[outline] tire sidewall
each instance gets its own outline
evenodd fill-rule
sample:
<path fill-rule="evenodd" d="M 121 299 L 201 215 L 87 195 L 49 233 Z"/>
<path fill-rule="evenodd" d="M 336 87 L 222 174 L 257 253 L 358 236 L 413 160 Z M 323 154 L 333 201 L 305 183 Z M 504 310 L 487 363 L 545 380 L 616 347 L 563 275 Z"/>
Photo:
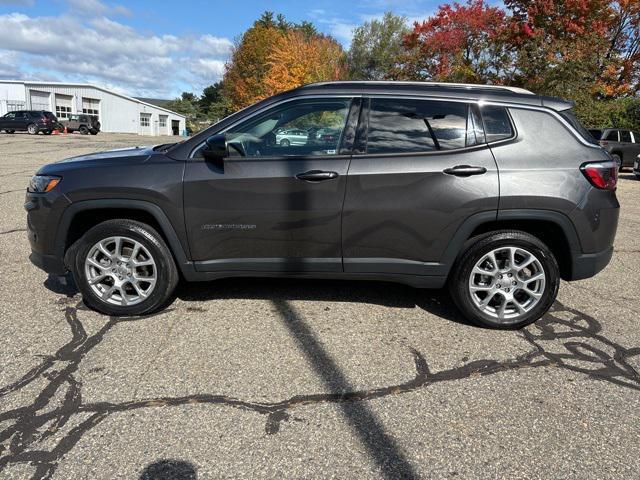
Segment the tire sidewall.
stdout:
<path fill-rule="evenodd" d="M 106 314 L 116 316 L 124 316 L 141 315 L 156 310 L 165 303 L 175 287 L 177 280 L 177 274 L 175 264 L 171 255 L 161 237 L 152 229 L 136 222 L 128 222 L 116 223 L 111 221 L 98 225 L 85 234 L 75 246 L 73 268 L 73 273 L 76 284 L 83 296 L 85 304 L 94 309 Z M 87 283 L 84 264 L 86 258 L 91 248 L 102 239 L 118 236 L 127 237 L 140 242 L 149 252 L 155 261 L 157 270 L 157 284 L 149 297 L 136 305 L 128 306 L 119 306 L 104 302 L 100 299 Z"/>
<path fill-rule="evenodd" d="M 534 237 L 524 234 L 517 235 L 505 233 L 492 235 L 476 243 L 475 247 L 471 247 L 462 257 L 454 279 L 454 284 L 450 286 L 452 295 L 457 301 L 458 307 L 465 317 L 484 327 L 506 329 L 519 329 L 534 322 L 547 312 L 555 300 L 559 288 L 560 280 L 559 268 L 555 258 L 548 248 Z M 528 312 L 516 323 L 501 324 L 496 319 L 478 309 L 472 299 L 468 286 L 471 272 L 475 265 L 484 255 L 497 248 L 511 246 L 522 248 L 535 255 L 542 265 L 545 275 L 545 285 L 542 298 L 534 308 Z"/>

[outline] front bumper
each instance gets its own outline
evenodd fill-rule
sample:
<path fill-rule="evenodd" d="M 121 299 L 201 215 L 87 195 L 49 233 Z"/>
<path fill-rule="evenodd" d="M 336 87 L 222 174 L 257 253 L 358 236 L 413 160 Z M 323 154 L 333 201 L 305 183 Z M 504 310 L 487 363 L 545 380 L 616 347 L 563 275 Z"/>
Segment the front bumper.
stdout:
<path fill-rule="evenodd" d="M 66 268 L 64 264 L 64 246 L 57 245 L 56 238 L 62 214 L 70 203 L 66 197 L 55 190 L 45 194 L 27 192 L 24 207 L 27 212 L 27 232 L 32 254 L 28 257 L 34 265 L 50 274 L 61 275 L 66 273 Z"/>
<path fill-rule="evenodd" d="M 572 256 L 572 272 L 570 280 L 580 280 L 592 277 L 605 268 L 609 263 L 613 254 L 613 247 L 609 247 L 608 249 L 597 253 L 582 254 L 576 254 Z"/>
<path fill-rule="evenodd" d="M 56 255 L 49 255 L 31 251 L 29 258 L 32 264 L 49 274 L 58 275 L 65 275 L 67 270 L 62 259 Z"/>

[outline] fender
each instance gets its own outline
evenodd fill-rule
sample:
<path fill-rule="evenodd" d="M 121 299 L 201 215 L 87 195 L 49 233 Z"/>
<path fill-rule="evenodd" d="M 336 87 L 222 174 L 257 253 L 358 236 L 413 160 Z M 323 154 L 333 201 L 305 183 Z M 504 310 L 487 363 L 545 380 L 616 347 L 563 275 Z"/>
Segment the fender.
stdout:
<path fill-rule="evenodd" d="M 74 203 L 67 207 L 63 213 L 57 230 L 54 249 L 59 258 L 63 258 L 67 234 L 72 221 L 76 214 L 83 211 L 99 209 L 118 208 L 140 210 L 152 215 L 159 225 L 175 257 L 179 267 L 185 274 L 193 270 L 193 266 L 188 257 L 188 250 L 185 249 L 168 217 L 160 207 L 152 203 L 140 200 L 120 199 L 98 199 L 96 200 L 87 200 Z"/>
<path fill-rule="evenodd" d="M 505 210 L 481 212 L 468 217 L 460 226 L 451 240 L 433 274 L 447 275 L 461 251 L 464 244 L 475 229 L 487 223 L 492 223 L 497 221 L 534 220 L 548 221 L 560 227 L 565 234 L 572 256 L 582 254 L 582 250 L 577 233 L 570 219 L 565 215 L 559 212 L 550 210 L 522 209 Z"/>

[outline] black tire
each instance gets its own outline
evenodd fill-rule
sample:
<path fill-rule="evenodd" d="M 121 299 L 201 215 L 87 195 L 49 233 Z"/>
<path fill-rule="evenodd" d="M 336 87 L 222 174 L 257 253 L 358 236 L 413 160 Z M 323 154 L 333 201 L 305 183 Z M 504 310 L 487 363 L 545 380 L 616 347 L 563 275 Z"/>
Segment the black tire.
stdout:
<path fill-rule="evenodd" d="M 7 130 L 7 133 L 12 134 L 16 133 L 15 132 L 15 130 Z"/>
<path fill-rule="evenodd" d="M 32 123 L 27 126 L 27 132 L 32 135 L 37 135 L 39 131 L 37 125 Z"/>
<path fill-rule="evenodd" d="M 97 135 L 99 132 L 96 130 L 92 130 L 90 131 L 91 135 Z"/>
<path fill-rule="evenodd" d="M 518 329 L 535 322 L 547 312 L 556 299 L 560 282 L 560 275 L 557 262 L 553 254 L 546 245 L 536 237 L 525 232 L 514 230 L 501 230 L 477 236 L 466 242 L 460 255 L 456 261 L 449 278 L 449 290 L 453 300 L 464 317 L 482 327 L 501 329 Z M 497 248 L 511 246 L 522 248 L 533 254 L 539 261 L 544 271 L 545 277 L 545 284 L 539 301 L 527 312 L 509 322 L 500 322 L 494 317 L 484 312 L 473 302 L 469 288 L 469 283 L 472 271 L 477 262 L 488 253 Z"/>
<path fill-rule="evenodd" d="M 87 135 L 89 132 L 88 128 L 84 125 L 79 127 L 79 132 L 83 135 Z"/>
<path fill-rule="evenodd" d="M 148 225 L 140 222 L 126 219 L 116 219 L 103 222 L 95 226 L 85 233 L 82 238 L 73 245 L 70 260 L 73 276 L 87 306 L 102 313 L 113 316 L 133 316 L 149 314 L 163 308 L 171 298 L 179 279 L 178 271 L 172 255 L 161 235 L 154 229 Z M 121 236 L 130 238 L 141 243 L 150 253 L 157 266 L 157 282 L 153 290 L 146 299 L 134 305 L 115 305 L 101 300 L 88 284 L 85 272 L 84 263 L 86 258 L 93 246 L 101 240 L 114 236 Z"/>
<path fill-rule="evenodd" d="M 285 139 L 281 140 L 280 144 L 282 147 L 286 147 L 290 146 L 290 141 L 288 139 Z"/>
<path fill-rule="evenodd" d="M 47 135 L 51 135 L 52 131 L 50 130 L 45 130 L 47 131 L 43 131 L 43 134 Z"/>

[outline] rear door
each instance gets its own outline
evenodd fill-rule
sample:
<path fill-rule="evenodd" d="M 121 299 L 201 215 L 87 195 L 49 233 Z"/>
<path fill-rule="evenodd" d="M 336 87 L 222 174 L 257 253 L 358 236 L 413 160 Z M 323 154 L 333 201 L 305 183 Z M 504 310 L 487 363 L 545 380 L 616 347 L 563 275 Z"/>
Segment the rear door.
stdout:
<path fill-rule="evenodd" d="M 271 108 L 244 121 L 226 131 L 230 154 L 220 166 L 203 160 L 197 152 L 186 167 L 184 183 L 184 206 L 191 253 L 199 271 L 342 272 L 341 218 L 348 168 L 360 101 L 349 98 L 316 98 L 294 100 Z M 317 145 L 313 142 L 281 142 L 292 130 L 304 131 L 335 126 L 342 134 L 333 145 Z"/>
<path fill-rule="evenodd" d="M 363 110 L 354 153 L 349 172 L 343 218 L 344 272 L 365 273 L 400 273 L 418 275 L 443 275 L 447 271 L 440 262 L 447 245 L 463 222 L 474 213 L 487 212 L 489 216 L 497 214 L 499 193 L 497 168 L 490 150 L 485 141 L 478 106 L 472 103 L 403 98 L 374 97 Z"/>
<path fill-rule="evenodd" d="M 28 125 L 31 123 L 36 123 L 36 120 L 31 118 L 29 112 L 17 112 L 15 120 L 15 128 L 18 130 L 26 130 Z"/>

